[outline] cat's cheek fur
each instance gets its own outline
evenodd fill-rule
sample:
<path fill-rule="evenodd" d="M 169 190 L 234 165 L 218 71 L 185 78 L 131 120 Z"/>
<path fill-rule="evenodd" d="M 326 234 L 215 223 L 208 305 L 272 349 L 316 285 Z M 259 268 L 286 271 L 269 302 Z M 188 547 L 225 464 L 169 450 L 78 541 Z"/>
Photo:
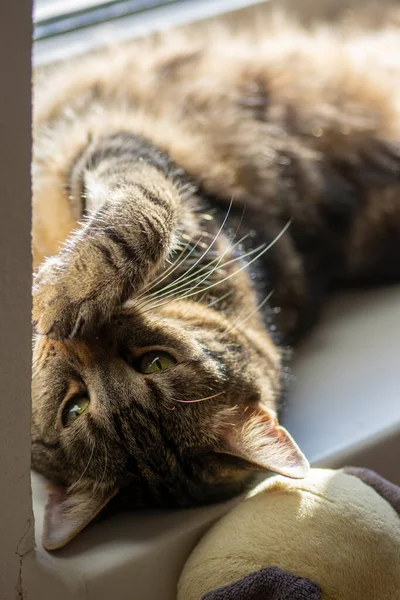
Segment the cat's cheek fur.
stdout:
<path fill-rule="evenodd" d="M 231 411 L 226 416 L 226 426 L 222 428 L 217 451 L 237 457 L 249 463 L 250 470 L 259 470 L 272 471 L 293 478 L 304 478 L 309 470 L 309 463 L 291 436 L 278 422 L 274 411 L 259 403 L 254 406 L 248 406 L 243 409 Z M 71 490 L 58 486 L 50 486 L 49 496 L 45 511 L 43 537 L 43 546 L 50 551 L 58 549 L 66 545 L 91 522 L 118 491 L 117 487 L 98 490 L 93 494 L 92 488 Z"/>
<path fill-rule="evenodd" d="M 92 489 L 80 490 L 69 492 L 64 488 L 57 486 L 51 486 L 49 490 L 49 495 L 47 504 L 45 509 L 44 522 L 42 541 L 44 547 L 50 551 L 58 549 L 66 545 L 83 529 L 91 522 L 118 491 L 118 488 L 103 490 L 98 490 L 94 495 Z"/>

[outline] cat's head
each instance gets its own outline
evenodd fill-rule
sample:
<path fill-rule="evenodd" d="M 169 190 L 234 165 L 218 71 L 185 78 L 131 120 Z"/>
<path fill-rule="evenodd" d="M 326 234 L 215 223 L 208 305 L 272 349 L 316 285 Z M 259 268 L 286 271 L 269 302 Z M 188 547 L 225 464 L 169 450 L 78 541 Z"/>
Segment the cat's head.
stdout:
<path fill-rule="evenodd" d="M 34 347 L 32 448 L 34 468 L 53 482 L 46 509 L 43 543 L 49 550 L 63 546 L 94 518 L 109 501 L 134 507 L 147 506 L 188 506 L 223 500 L 239 492 L 255 470 L 271 470 L 293 477 L 303 477 L 309 464 L 290 436 L 277 422 L 273 407 L 279 394 L 280 356 L 276 347 L 263 329 L 232 327 L 231 320 L 212 308 L 182 300 L 169 303 L 155 311 L 141 312 L 133 308 L 124 310 L 109 323 L 85 339 L 61 342 L 42 337 L 36 338 Z"/>

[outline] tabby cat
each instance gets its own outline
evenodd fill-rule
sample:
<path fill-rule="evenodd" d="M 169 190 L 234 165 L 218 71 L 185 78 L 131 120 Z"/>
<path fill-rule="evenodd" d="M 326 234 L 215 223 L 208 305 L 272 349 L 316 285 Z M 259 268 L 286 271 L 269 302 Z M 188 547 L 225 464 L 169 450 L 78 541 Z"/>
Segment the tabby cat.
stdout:
<path fill-rule="evenodd" d="M 243 490 L 257 470 L 275 471 L 291 477 L 304 477 L 309 464 L 289 433 L 277 423 L 277 413 L 284 390 L 286 348 L 311 326 L 328 292 L 337 285 L 400 280 L 400 38 L 397 30 L 306 32 L 291 26 L 269 26 L 260 35 L 248 29 L 240 34 L 209 29 L 206 36 L 175 32 L 87 55 L 37 74 L 35 93 L 33 184 L 34 339 L 32 446 L 34 467 L 52 482 L 45 518 L 43 545 L 52 550 L 65 544 L 107 506 L 110 510 L 144 506 L 184 507 L 223 500 Z"/>

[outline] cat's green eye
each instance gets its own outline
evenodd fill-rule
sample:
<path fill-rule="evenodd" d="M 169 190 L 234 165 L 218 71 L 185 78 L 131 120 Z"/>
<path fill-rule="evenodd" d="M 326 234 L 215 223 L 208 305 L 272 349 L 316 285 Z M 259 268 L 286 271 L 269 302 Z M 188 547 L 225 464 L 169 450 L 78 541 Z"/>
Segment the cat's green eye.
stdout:
<path fill-rule="evenodd" d="M 162 351 L 151 351 L 141 356 L 138 362 L 138 369 L 141 373 L 146 374 L 150 374 L 159 372 L 165 370 L 173 365 L 177 362 L 174 357 L 167 353 Z"/>
<path fill-rule="evenodd" d="M 70 424 L 86 411 L 90 403 L 89 397 L 85 394 L 81 394 L 83 395 L 76 396 L 70 399 L 66 404 L 63 411 L 62 416 L 62 421 L 64 428 Z"/>

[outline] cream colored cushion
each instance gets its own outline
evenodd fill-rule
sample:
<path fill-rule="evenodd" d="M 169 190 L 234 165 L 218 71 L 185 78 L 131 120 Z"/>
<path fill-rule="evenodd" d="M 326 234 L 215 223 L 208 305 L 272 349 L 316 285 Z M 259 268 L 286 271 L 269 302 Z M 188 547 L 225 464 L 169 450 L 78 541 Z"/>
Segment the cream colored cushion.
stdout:
<path fill-rule="evenodd" d="M 258 487 L 256 491 L 213 526 L 196 547 L 185 566 L 179 585 L 178 600 L 199 600 L 205 593 L 236 581 L 250 573 L 268 566 L 278 566 L 297 575 L 311 579 L 321 587 L 323 600 L 400 600 L 400 518 L 392 506 L 375 491 L 356 477 L 339 471 L 312 469 L 307 479 L 294 481 L 283 477 L 272 477 Z"/>

